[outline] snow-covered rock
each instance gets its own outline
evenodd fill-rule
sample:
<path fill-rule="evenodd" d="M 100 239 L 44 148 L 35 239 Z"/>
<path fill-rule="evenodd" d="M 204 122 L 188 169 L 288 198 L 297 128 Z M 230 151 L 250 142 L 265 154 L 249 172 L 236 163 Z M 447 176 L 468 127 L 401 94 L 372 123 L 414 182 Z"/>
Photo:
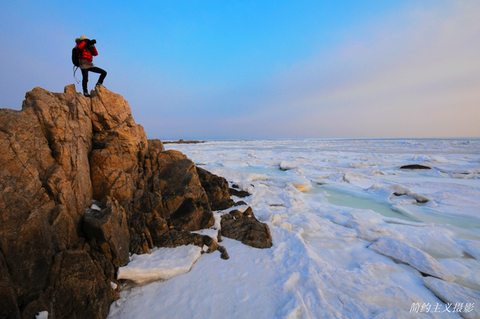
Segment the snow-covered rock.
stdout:
<path fill-rule="evenodd" d="M 285 171 L 288 170 L 296 168 L 298 166 L 295 163 L 286 161 L 281 161 L 280 166 L 279 164 L 280 169 Z"/>

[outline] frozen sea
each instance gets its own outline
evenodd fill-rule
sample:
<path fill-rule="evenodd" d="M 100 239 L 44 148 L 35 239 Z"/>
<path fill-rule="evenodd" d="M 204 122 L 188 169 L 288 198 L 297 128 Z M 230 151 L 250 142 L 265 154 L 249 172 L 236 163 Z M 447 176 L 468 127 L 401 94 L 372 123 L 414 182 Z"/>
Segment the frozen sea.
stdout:
<path fill-rule="evenodd" d="M 193 246 L 154 249 L 151 255 L 131 256 L 131 264 L 119 270 L 119 276 L 132 280 L 122 290 L 120 299 L 111 305 L 109 318 L 416 318 L 480 318 L 480 139 L 338 140 L 313 140 L 215 141 L 198 144 L 167 144 L 166 148 L 181 151 L 197 165 L 225 178 L 252 195 L 242 199 L 251 207 L 259 220 L 269 225 L 275 243 L 271 249 L 256 249 L 226 238 L 221 243 L 228 251 L 230 259 L 222 260 L 219 252 L 201 255 L 201 248 Z M 198 232 L 217 238 L 220 216 L 233 209 L 214 212 L 217 223 L 213 228 Z M 419 170 L 399 169 L 402 165 L 419 164 L 432 168 Z"/>

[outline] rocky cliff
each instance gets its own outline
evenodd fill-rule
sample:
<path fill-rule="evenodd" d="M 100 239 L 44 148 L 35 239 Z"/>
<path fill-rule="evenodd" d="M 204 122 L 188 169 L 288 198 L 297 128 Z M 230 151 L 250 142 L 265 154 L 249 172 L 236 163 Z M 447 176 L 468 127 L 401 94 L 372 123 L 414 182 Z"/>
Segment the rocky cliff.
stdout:
<path fill-rule="evenodd" d="M 106 318 L 111 302 L 118 297 L 120 286 L 116 278 L 117 268 L 128 263 L 130 253 L 147 253 L 155 246 L 172 247 L 186 244 L 207 245 L 210 253 L 220 247 L 212 238 L 189 232 L 213 226 L 214 220 L 212 211 L 232 207 L 227 181 L 195 166 L 186 156 L 177 151 L 165 151 L 161 140 L 148 140 L 142 126 L 135 123 L 128 104 L 121 96 L 100 86 L 88 99 L 76 93 L 74 84 L 66 87 L 64 93 L 52 93 L 38 87 L 27 93 L 21 111 L 0 108 L 0 292 L 0 318 L 32 318 L 40 311 L 49 311 L 49 318 Z M 262 240 L 253 247 L 271 247 L 271 237 L 267 225 L 259 227 L 249 225 L 249 240 Z M 222 235 L 235 234 L 235 228 Z M 222 246 L 222 257 L 228 256 Z"/>

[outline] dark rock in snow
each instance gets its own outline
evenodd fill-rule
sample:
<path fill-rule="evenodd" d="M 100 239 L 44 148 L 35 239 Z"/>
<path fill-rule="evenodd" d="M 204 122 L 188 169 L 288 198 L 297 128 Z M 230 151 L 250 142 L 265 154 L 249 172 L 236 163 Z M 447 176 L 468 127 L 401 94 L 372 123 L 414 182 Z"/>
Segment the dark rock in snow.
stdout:
<path fill-rule="evenodd" d="M 419 164 L 412 164 L 408 165 L 405 165 L 400 167 L 400 169 L 408 169 L 412 170 L 417 169 L 432 169 L 431 167 Z"/>
<path fill-rule="evenodd" d="M 221 221 L 221 232 L 222 236 L 240 241 L 244 244 L 257 248 L 269 248 L 273 246 L 272 237 L 268 225 L 260 222 L 256 219 L 252 210 L 249 206 L 243 213 L 238 210 L 234 210 L 227 214 L 222 216 Z"/>
<path fill-rule="evenodd" d="M 229 256 L 225 248 L 226 247 L 220 246 L 219 245 L 218 250 L 221 254 L 221 258 L 225 260 L 228 260 L 229 258 Z"/>
<path fill-rule="evenodd" d="M 217 250 L 218 246 L 217 242 L 210 237 L 209 236 L 197 234 L 186 231 L 176 231 L 174 230 L 170 232 L 173 241 L 174 247 L 193 244 L 202 248 L 207 245 L 208 249 L 207 252 L 209 253 L 213 252 Z"/>
<path fill-rule="evenodd" d="M 230 197 L 230 195 L 228 183 L 224 177 L 220 177 L 205 170 L 197 166 L 197 172 L 200 179 L 202 185 L 207 195 L 212 210 L 224 210 L 229 208 L 234 205 L 234 201 Z"/>
<path fill-rule="evenodd" d="M 162 143 L 167 144 L 190 144 L 205 143 L 205 141 L 191 140 L 186 140 L 180 139 L 177 141 L 166 141 Z"/>
<path fill-rule="evenodd" d="M 242 201 L 237 201 L 239 202 L 235 202 L 234 206 L 243 206 L 246 205 L 244 206 L 248 205 L 246 202 Z"/>
<path fill-rule="evenodd" d="M 243 198 L 247 197 L 251 195 L 249 192 L 243 190 L 239 190 L 232 188 L 230 188 L 229 191 L 231 195 L 241 198 Z"/>

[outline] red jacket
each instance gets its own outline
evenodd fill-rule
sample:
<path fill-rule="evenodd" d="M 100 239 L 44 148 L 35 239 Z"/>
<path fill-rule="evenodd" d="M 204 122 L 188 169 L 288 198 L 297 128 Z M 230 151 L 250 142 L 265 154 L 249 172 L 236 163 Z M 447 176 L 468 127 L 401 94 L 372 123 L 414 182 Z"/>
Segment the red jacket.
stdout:
<path fill-rule="evenodd" d="M 78 48 L 80 53 L 79 56 L 80 59 L 85 60 L 91 62 L 93 61 L 93 56 L 97 56 L 99 54 L 98 53 L 94 45 L 90 46 L 91 50 L 92 51 L 85 49 L 86 43 L 87 42 L 83 41 L 76 46 Z"/>

